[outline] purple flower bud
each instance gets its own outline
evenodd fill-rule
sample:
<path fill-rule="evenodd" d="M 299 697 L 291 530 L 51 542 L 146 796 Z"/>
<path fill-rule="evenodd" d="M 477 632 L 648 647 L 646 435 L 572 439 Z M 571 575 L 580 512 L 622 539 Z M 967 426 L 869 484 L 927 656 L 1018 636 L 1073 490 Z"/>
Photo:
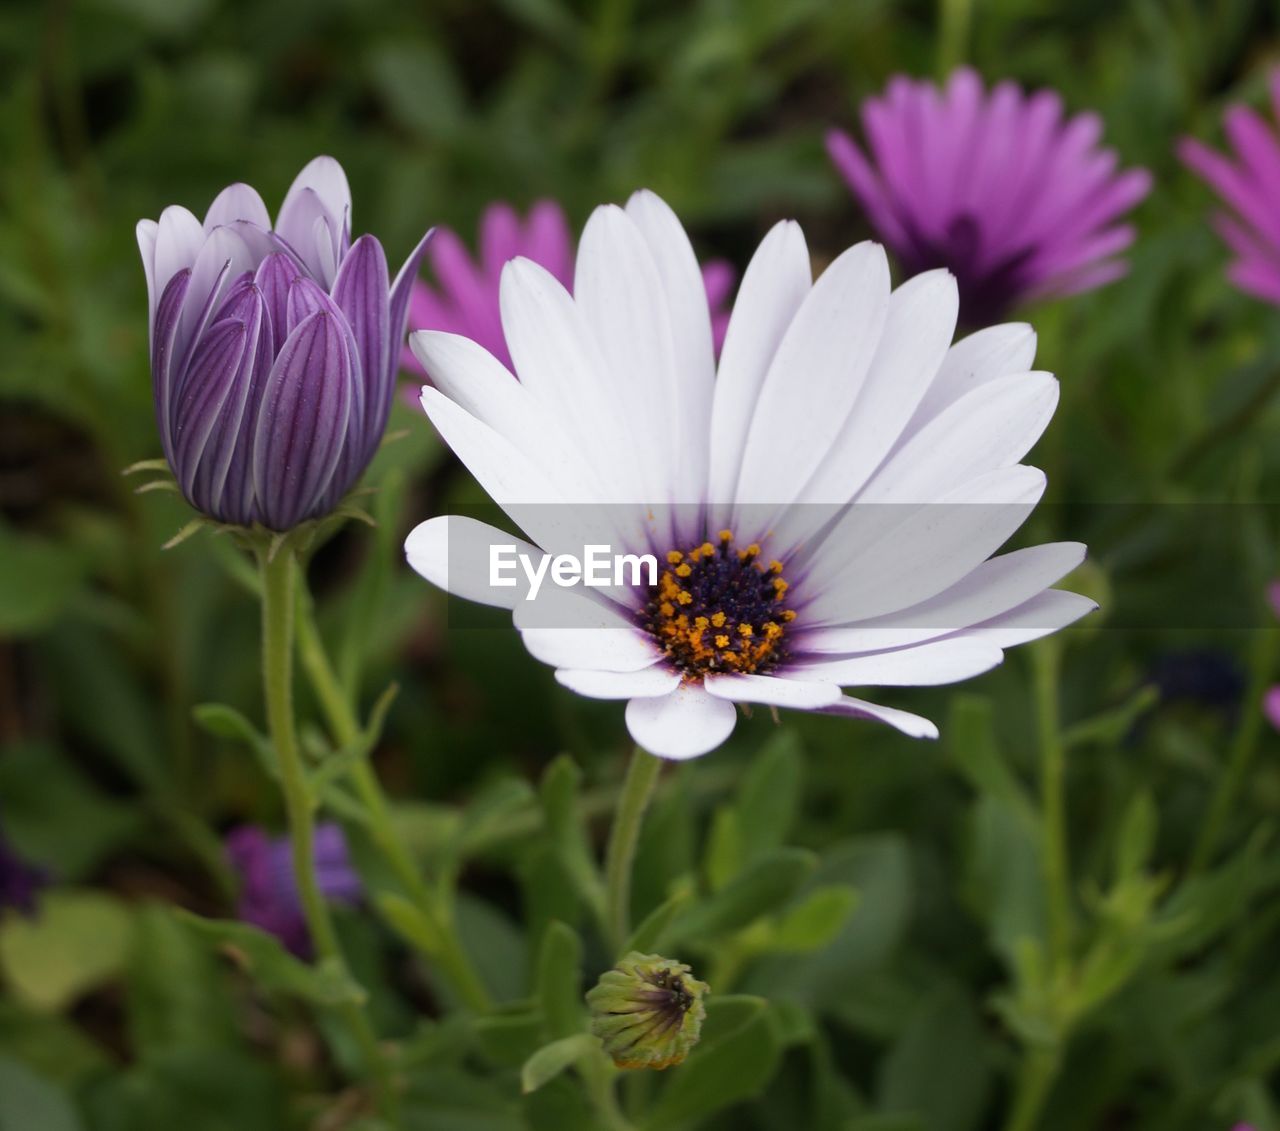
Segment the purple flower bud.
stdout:
<path fill-rule="evenodd" d="M 413 330 L 438 330 L 459 334 L 479 343 L 510 370 L 514 368 L 502 328 L 499 299 L 500 278 L 505 263 L 520 256 L 542 266 L 572 293 L 576 246 L 561 206 L 551 200 L 539 200 L 523 219 L 508 203 L 490 203 L 481 217 L 478 254 L 473 258 L 460 237 L 449 228 L 440 229 L 427 254 L 437 286 L 420 281 L 413 286 L 409 321 Z M 737 277 L 733 267 L 724 260 L 711 260 L 702 265 L 703 279 L 712 316 L 713 342 L 718 354 L 730 320 L 726 304 Z M 425 376 L 421 363 L 406 346 L 401 357 L 403 366 Z"/>
<path fill-rule="evenodd" d="M 1095 113 L 1065 117 L 1060 96 L 1049 90 L 1028 95 L 1008 81 L 985 91 L 981 77 L 969 67 L 954 72 L 944 88 L 898 75 L 882 95 L 863 102 L 862 114 L 867 154 L 843 131 L 833 130 L 826 137 L 829 154 L 880 238 L 892 249 L 909 275 L 944 266 L 958 278 L 962 321 L 973 326 L 997 321 L 1021 301 L 1088 290 L 1118 278 L 1127 268 L 1118 255 L 1134 240 L 1134 230 L 1120 219 L 1149 192 L 1152 177 L 1143 169 L 1118 171 L 1116 153 L 1098 147 L 1103 125 Z"/>
<path fill-rule="evenodd" d="M 238 914 L 242 920 L 274 935 L 292 952 L 303 957 L 310 956 L 311 946 L 293 866 L 291 846 L 286 837 L 273 838 L 258 826 L 240 826 L 226 837 L 226 851 L 242 882 Z M 353 905 L 362 898 L 363 890 L 359 877 L 351 866 L 345 837 L 340 825 L 323 822 L 316 827 L 314 845 L 318 886 L 330 903 Z"/>
<path fill-rule="evenodd" d="M 213 201 L 203 223 L 180 205 L 166 208 L 158 221 L 140 220 L 137 233 L 148 285 L 154 401 L 163 450 L 183 494 L 194 507 L 220 522 L 282 531 L 330 512 L 361 475 L 377 448 L 389 413 L 412 284 L 431 234 L 425 235 L 391 283 L 382 246 L 370 234 L 350 242 L 350 192 L 341 166 L 331 157 L 317 157 L 301 172 L 288 192 L 273 229 L 262 198 L 248 185 L 230 185 Z"/>
<path fill-rule="evenodd" d="M 30 864 L 19 855 L 0 830 L 0 914 L 11 908 L 27 915 L 35 914 L 37 894 L 49 881 L 45 871 Z"/>

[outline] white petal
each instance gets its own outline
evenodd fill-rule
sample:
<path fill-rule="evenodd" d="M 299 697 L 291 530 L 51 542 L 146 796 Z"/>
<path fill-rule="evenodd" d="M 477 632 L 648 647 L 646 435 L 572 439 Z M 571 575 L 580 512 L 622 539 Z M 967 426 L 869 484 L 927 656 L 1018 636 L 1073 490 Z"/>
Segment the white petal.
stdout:
<path fill-rule="evenodd" d="M 995 378 L 1028 371 L 1033 363 L 1036 349 L 1036 335 L 1030 324 L 1012 323 L 990 327 L 971 334 L 951 347 L 926 393 L 910 426 L 912 432 L 978 385 Z"/>
<path fill-rule="evenodd" d="M 626 722 L 631 735 L 640 747 L 658 757 L 682 760 L 704 755 L 722 744 L 732 732 L 736 721 L 736 710 L 732 703 L 709 695 L 701 686 L 685 682 L 665 697 L 631 699 L 626 710 Z"/>
<path fill-rule="evenodd" d="M 645 189 L 632 194 L 625 211 L 635 222 L 646 242 L 658 270 L 667 302 L 678 368 L 678 387 L 682 395 L 682 415 L 697 421 L 695 431 L 705 443 L 715 376 L 715 362 L 710 314 L 701 268 L 688 237 L 674 211 L 657 195 Z"/>
<path fill-rule="evenodd" d="M 985 561 L 945 592 L 903 611 L 848 626 L 812 630 L 804 635 L 803 648 L 807 651 L 848 654 L 898 648 L 965 629 L 1017 608 L 1066 575 L 1084 559 L 1086 548 L 1080 543 L 1055 543 L 1026 548 Z"/>
<path fill-rule="evenodd" d="M 169 281 L 181 270 L 192 267 L 205 241 L 205 234 L 199 220 L 188 210 L 180 206 L 169 206 L 161 214 L 157 228 L 154 250 L 154 271 L 155 293 L 157 304 Z"/>
<path fill-rule="evenodd" d="M 960 681 L 983 673 L 1000 664 L 1004 654 L 998 646 L 979 640 L 948 638 L 894 651 L 830 660 L 804 660 L 796 663 L 792 669 L 797 677 L 836 682 L 844 686 L 935 686 Z"/>
<path fill-rule="evenodd" d="M 873 542 L 862 541 L 865 524 L 856 520 L 867 504 L 856 504 L 816 554 L 815 564 L 803 582 L 804 620 L 813 625 L 845 624 L 904 610 L 940 593 L 962 579 L 984 561 L 1022 525 L 1042 496 L 1046 481 L 1042 471 L 1020 465 L 994 471 L 960 487 L 931 506 L 870 506 L 871 510 L 905 511 L 904 521 Z"/>
<path fill-rule="evenodd" d="M 885 327 L 864 384 L 837 444 L 803 493 L 805 502 L 845 502 L 853 498 L 899 437 L 937 373 L 951 343 L 958 313 L 958 293 L 954 277 L 944 269 L 920 274 L 892 292 Z"/>
<path fill-rule="evenodd" d="M 792 502 L 836 441 L 862 385 L 884 327 L 889 301 L 889 273 L 884 249 L 875 243 L 862 243 L 844 252 L 822 274 L 802 303 L 775 354 L 759 393 L 744 448 L 735 501 L 750 505 Z"/>
<path fill-rule="evenodd" d="M 727 520 L 736 489 L 747 433 L 760 389 L 783 336 L 812 285 L 808 251 L 800 227 L 790 220 L 776 224 L 759 246 L 746 271 L 735 302 L 722 351 L 714 393 L 711 424 L 708 499 L 717 509 L 717 520 Z"/>
<path fill-rule="evenodd" d="M 1098 608 L 1097 602 L 1088 597 L 1062 590 L 1047 590 L 1014 609 L 964 631 L 960 636 L 1007 648 L 1033 641 L 1068 626 Z"/>
<path fill-rule="evenodd" d="M 938 739 L 938 732 L 936 725 L 926 718 L 904 711 L 872 703 L 849 696 L 845 696 L 832 707 L 824 709 L 823 713 L 852 718 L 865 718 L 886 723 L 910 737 L 917 738 Z"/>
<path fill-rule="evenodd" d="M 206 214 L 203 226 L 205 233 L 211 232 L 217 226 L 230 225 L 238 221 L 247 221 L 264 230 L 271 229 L 270 217 L 266 207 L 257 191 L 247 184 L 238 183 L 227 186 L 215 199 Z"/>
<path fill-rule="evenodd" d="M 573 297 L 604 363 L 596 378 L 601 393 L 610 399 L 620 430 L 636 453 L 645 491 L 644 502 L 659 505 L 678 500 L 667 495 L 668 488 L 690 491 L 681 501 L 701 500 L 701 483 L 690 483 L 680 469 L 689 462 L 690 453 L 675 419 L 679 414 L 681 390 L 668 304 L 655 262 L 642 234 L 630 216 L 616 205 L 596 208 L 584 228 L 578 248 Z"/>
<path fill-rule="evenodd" d="M 422 331 L 409 335 L 410 348 L 432 378 L 435 387 L 480 421 L 488 425 L 537 464 L 557 486 L 565 498 L 584 498 L 592 496 L 591 470 L 556 418 L 485 348 L 465 336 L 437 331 Z"/>
<path fill-rule="evenodd" d="M 591 669 L 620 672 L 637 670 L 655 664 L 663 655 L 649 634 L 636 623 L 633 610 L 618 605 L 596 590 L 560 587 L 547 580 L 536 596 L 523 601 L 514 609 L 513 620 L 528 650 L 538 659 L 556 668 Z"/>
<path fill-rule="evenodd" d="M 437 516 L 416 526 L 405 540 L 405 552 L 409 565 L 428 581 L 455 596 L 492 606 L 513 609 L 527 592 L 528 582 L 523 570 L 514 570 L 516 585 L 509 587 L 490 585 L 491 546 L 514 546 L 536 564 L 543 555 L 537 548 L 506 532 L 466 516 Z"/>
<path fill-rule="evenodd" d="M 816 709 L 828 706 L 839 700 L 842 694 L 838 685 L 828 682 L 775 677 L 750 674 L 716 674 L 705 676 L 704 685 L 711 695 L 734 702 L 753 703 L 799 709 Z"/>
<path fill-rule="evenodd" d="M 1050 374 L 1030 373 L 992 379 L 960 398 L 903 443 L 880 468 L 859 495 L 859 502 L 930 502 L 942 497 L 951 488 L 992 470 L 1015 465 L 1037 441 L 1052 416 L 1058 401 L 1058 383 Z"/>
<path fill-rule="evenodd" d="M 351 195 L 348 180 L 342 167 L 336 159 L 323 155 L 315 158 L 300 171 L 290 187 L 280 210 L 277 228 L 289 239 L 284 230 L 289 223 L 299 200 L 303 198 L 308 190 L 314 193 L 325 214 L 332 220 L 335 235 L 350 225 Z M 311 219 L 308 215 L 308 228 Z"/>
<path fill-rule="evenodd" d="M 629 433 L 621 409 L 605 380 L 606 364 L 574 301 L 550 272 L 522 257 L 506 263 L 501 277 L 500 298 L 503 328 L 519 379 L 551 414 L 558 416 L 595 471 L 596 483 L 590 495 L 616 502 L 647 503 L 653 501 L 648 489 L 651 478 L 639 462 L 643 454 L 624 441 Z"/>
<path fill-rule="evenodd" d="M 585 697 L 600 699 L 622 699 L 660 697 L 670 694 L 681 681 L 681 673 L 665 665 L 656 663 L 652 666 L 633 672 L 619 672 L 563 669 L 555 671 L 555 677 L 560 684 Z"/>
<path fill-rule="evenodd" d="M 136 237 L 144 269 L 147 287 L 149 314 L 149 343 L 151 336 L 150 331 L 154 325 L 155 312 L 159 299 L 155 283 L 155 254 L 159 227 L 155 221 L 148 219 L 139 220 L 136 226 Z"/>

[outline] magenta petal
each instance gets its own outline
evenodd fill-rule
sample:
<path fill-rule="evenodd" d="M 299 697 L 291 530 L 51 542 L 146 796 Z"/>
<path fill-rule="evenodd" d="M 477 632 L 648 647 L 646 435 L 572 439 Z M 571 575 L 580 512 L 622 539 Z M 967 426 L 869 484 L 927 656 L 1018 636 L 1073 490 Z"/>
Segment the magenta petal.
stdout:
<path fill-rule="evenodd" d="M 261 523 L 274 530 L 287 530 L 313 515 L 312 511 L 335 475 L 351 408 L 353 373 L 341 316 L 321 309 L 303 320 L 284 343 L 263 388 L 262 403 L 254 445 L 253 476 Z"/>
<path fill-rule="evenodd" d="M 1273 727 L 1280 731 L 1280 686 L 1273 686 L 1265 694 L 1262 705 L 1264 714 Z"/>

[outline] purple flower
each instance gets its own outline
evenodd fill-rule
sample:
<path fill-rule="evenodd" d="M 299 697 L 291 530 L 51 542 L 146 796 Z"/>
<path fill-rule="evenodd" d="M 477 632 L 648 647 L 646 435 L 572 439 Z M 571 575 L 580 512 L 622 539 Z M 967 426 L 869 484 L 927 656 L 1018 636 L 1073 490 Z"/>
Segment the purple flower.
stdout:
<path fill-rule="evenodd" d="M 1100 118 L 1091 113 L 1065 118 L 1060 96 L 1049 90 L 1026 95 L 1014 83 L 1001 82 L 988 93 L 972 68 L 954 71 L 945 89 L 901 76 L 892 79 L 883 95 L 863 102 L 862 119 L 870 158 L 841 130 L 827 135 L 828 152 L 878 233 L 911 275 L 937 266 L 950 269 L 959 282 L 962 321 L 971 325 L 997 321 L 1021 301 L 1088 290 L 1122 276 L 1127 265 L 1115 256 L 1133 242 L 1134 228 L 1116 221 L 1148 193 L 1152 179 L 1144 169 L 1118 172 L 1115 152 L 1097 147 L 1103 130 Z"/>
<path fill-rule="evenodd" d="M 30 864 L 19 855 L 0 830 L 0 914 L 11 908 L 27 915 L 34 914 L 36 907 L 36 897 L 48 880 L 47 874 L 41 869 Z"/>
<path fill-rule="evenodd" d="M 1182 161 L 1214 188 L 1227 208 L 1214 214 L 1213 225 L 1236 257 L 1227 272 L 1229 279 L 1240 289 L 1280 305 L 1280 215 L 1274 206 L 1280 191 L 1280 149 L 1275 130 L 1259 114 L 1244 105 L 1230 106 L 1224 117 L 1225 130 L 1234 158 L 1218 153 L 1194 138 L 1183 138 L 1177 150 Z M 1269 77 L 1273 113 L 1280 118 L 1280 68 Z"/>
<path fill-rule="evenodd" d="M 502 202 L 489 205 L 481 218 L 478 256 L 472 256 L 457 233 L 442 227 L 427 252 L 438 286 L 416 281 L 411 299 L 409 325 L 415 330 L 438 330 L 459 334 L 475 341 L 512 369 L 512 361 L 503 335 L 499 301 L 499 284 L 504 263 L 521 256 L 545 268 L 566 290 L 573 291 L 575 245 L 564 212 L 555 201 L 542 200 L 534 204 L 524 221 L 512 206 Z M 731 265 L 720 259 L 705 263 L 701 272 L 712 316 L 715 349 L 719 352 L 729 320 L 725 305 L 737 277 Z M 426 372 L 407 346 L 402 353 L 402 364 L 422 376 Z"/>
<path fill-rule="evenodd" d="M 240 826 L 226 837 L 226 850 L 242 882 L 238 913 L 241 919 L 274 935 L 291 951 L 300 956 L 308 956 L 311 950 L 309 936 L 296 881 L 290 843 L 286 837 L 272 838 L 258 826 Z M 340 825 L 322 822 L 315 830 L 315 852 L 317 879 L 321 892 L 330 902 L 351 906 L 359 901 L 363 891 L 361 882 L 350 863 L 345 837 Z"/>
<path fill-rule="evenodd" d="M 137 235 L 148 283 L 154 398 L 163 451 L 185 497 L 196 509 L 224 523 L 284 530 L 329 512 L 357 480 L 378 447 L 390 407 L 411 285 L 430 234 L 423 237 L 391 285 L 383 248 L 370 234 L 351 242 L 351 200 L 345 173 L 335 159 L 319 156 L 298 174 L 273 227 L 260 195 L 246 184 L 229 185 L 214 201 L 202 222 L 180 205 L 166 208 L 158 221 L 140 220 Z"/>

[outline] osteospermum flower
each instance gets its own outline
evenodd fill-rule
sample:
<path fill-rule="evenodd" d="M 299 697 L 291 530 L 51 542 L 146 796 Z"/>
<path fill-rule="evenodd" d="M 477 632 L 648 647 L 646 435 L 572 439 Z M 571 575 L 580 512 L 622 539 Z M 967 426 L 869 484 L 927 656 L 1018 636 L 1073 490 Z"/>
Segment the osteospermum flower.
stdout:
<path fill-rule="evenodd" d="M 714 749 L 734 729 L 736 703 L 774 705 L 884 721 L 913 736 L 937 735 L 927 719 L 843 694 L 840 687 L 946 684 L 998 665 L 1006 648 L 1063 627 L 1094 607 L 1092 600 L 1046 588 L 1082 561 L 1083 545 L 1039 545 L 987 561 L 1028 516 L 1046 486 L 1044 473 L 1018 463 L 1050 421 L 1058 396 L 1052 375 L 1029 372 L 1036 338 L 1026 325 L 997 326 L 951 345 L 957 310 L 956 281 L 943 270 L 920 275 L 891 292 L 884 249 L 868 242 L 842 253 L 815 283 L 799 226 L 783 221 L 767 235 L 744 276 L 717 369 L 705 294 L 690 243 L 671 209 L 648 192 L 595 212 L 583 233 L 572 297 L 547 270 L 521 258 L 506 266 L 502 284 L 503 325 L 520 381 L 473 341 L 443 332 L 414 333 L 410 341 L 438 384 L 421 393 L 428 416 L 485 489 L 532 541 L 517 546 L 529 564 L 545 570 L 550 557 L 604 544 L 617 553 L 652 554 L 662 571 L 604 589 L 492 585 L 495 552 L 517 540 L 473 519 L 438 517 L 417 526 L 405 543 L 409 562 L 422 575 L 459 596 L 513 609 L 525 644 L 569 688 L 589 697 L 629 700 L 625 717 L 634 740 L 653 754 L 682 759 Z"/>
<path fill-rule="evenodd" d="M 292 952 L 301 956 L 308 956 L 312 947 L 297 885 L 290 844 L 287 838 L 270 836 L 257 826 L 241 826 L 226 836 L 226 850 L 242 882 L 238 912 L 242 920 L 274 935 Z M 317 883 L 321 892 L 330 903 L 352 906 L 362 898 L 363 887 L 350 862 L 346 841 L 341 827 L 332 823 L 320 823 L 315 830 L 315 859 Z"/>
<path fill-rule="evenodd" d="M 381 243 L 369 234 L 351 242 L 351 200 L 345 173 L 333 158 L 319 156 L 298 174 L 273 226 L 259 194 L 246 184 L 231 185 L 217 196 L 202 222 L 180 205 L 166 208 L 158 221 L 140 220 L 137 233 L 148 285 L 155 408 L 164 454 L 185 497 L 197 509 L 220 522 L 282 531 L 331 511 L 364 471 L 380 440 L 391 404 L 410 291 L 428 236 L 418 245 L 391 284 Z"/>
<path fill-rule="evenodd" d="M 1238 288 L 1280 305 L 1280 217 L 1274 205 L 1280 192 L 1280 147 L 1275 128 L 1248 106 L 1232 105 L 1224 115 L 1225 134 L 1233 152 L 1230 156 L 1218 153 L 1194 138 L 1182 139 L 1178 151 L 1183 162 L 1215 189 L 1227 208 L 1214 214 L 1213 224 L 1236 258 L 1228 270 L 1228 277 Z M 1273 114 L 1280 119 L 1280 68 L 1269 77 Z"/>
<path fill-rule="evenodd" d="M 1099 147 L 1103 122 L 1092 112 L 1065 118 L 1060 97 L 1050 90 L 1027 95 L 1011 82 L 998 83 L 988 94 L 975 71 L 961 67 L 943 88 L 900 76 L 892 79 L 883 95 L 863 102 L 862 117 L 869 157 L 843 131 L 833 130 L 826 137 L 829 153 L 879 235 L 909 274 L 946 266 L 959 280 L 963 322 L 975 326 L 999 319 L 1021 301 L 1085 291 L 1124 274 L 1127 265 L 1115 256 L 1132 242 L 1135 230 L 1118 219 L 1148 193 L 1152 179 L 1144 169 L 1117 172 L 1117 154 Z"/>
<path fill-rule="evenodd" d="M 409 325 L 416 330 L 443 330 L 472 338 L 510 368 L 511 359 L 503 333 L 499 305 L 500 274 L 507 261 L 522 256 L 542 266 L 567 289 L 572 290 L 574 244 L 565 214 L 556 202 L 542 199 L 533 206 L 524 220 L 506 203 L 490 204 L 480 222 L 479 253 L 473 258 L 458 235 L 447 227 L 438 230 L 427 255 L 438 286 L 420 280 L 415 283 L 411 299 Z M 732 267 L 724 260 L 711 260 L 703 268 L 703 279 L 712 312 L 716 349 L 722 342 L 729 315 L 723 308 L 736 279 Z M 403 365 L 426 375 L 412 351 L 405 348 Z"/>

